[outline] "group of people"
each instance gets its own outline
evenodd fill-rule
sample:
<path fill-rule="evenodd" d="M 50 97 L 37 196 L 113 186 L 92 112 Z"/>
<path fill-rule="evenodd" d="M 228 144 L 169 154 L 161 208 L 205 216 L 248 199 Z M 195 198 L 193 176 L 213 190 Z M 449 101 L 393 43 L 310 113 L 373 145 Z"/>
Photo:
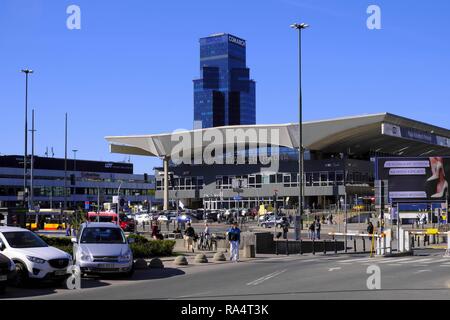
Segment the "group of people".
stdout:
<path fill-rule="evenodd" d="M 320 240 L 321 224 L 320 220 L 318 216 L 316 216 L 314 221 L 310 224 L 309 229 L 309 236 L 311 240 L 316 240 L 314 239 Z"/>
<path fill-rule="evenodd" d="M 230 261 L 239 262 L 239 253 L 240 235 L 241 231 L 238 227 L 238 222 L 233 222 L 232 227 L 227 230 L 227 238 L 230 243 Z M 198 239 L 199 237 L 190 223 L 188 223 L 184 235 L 184 239 L 187 245 L 187 250 L 194 252 L 194 244 Z M 211 235 L 210 229 L 208 224 L 206 222 L 205 227 L 202 235 L 204 236 L 206 240 L 210 239 Z"/>

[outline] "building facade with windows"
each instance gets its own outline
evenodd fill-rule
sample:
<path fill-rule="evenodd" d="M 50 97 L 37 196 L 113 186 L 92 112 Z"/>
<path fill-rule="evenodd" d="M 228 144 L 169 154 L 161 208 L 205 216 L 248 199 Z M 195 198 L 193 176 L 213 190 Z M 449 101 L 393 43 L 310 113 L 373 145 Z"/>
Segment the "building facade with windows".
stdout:
<path fill-rule="evenodd" d="M 189 207 L 219 208 L 240 207 L 254 208 L 261 204 L 273 204 L 275 198 L 279 206 L 294 207 L 299 204 L 299 167 L 298 163 L 299 129 L 297 124 L 226 126 L 216 128 L 155 135 L 111 137 L 106 138 L 111 144 L 111 153 L 136 154 L 153 157 L 160 157 L 165 165 L 155 169 L 156 189 L 156 199 L 179 200 Z M 377 157 L 393 156 L 398 157 L 429 157 L 450 155 L 450 130 L 440 127 L 388 113 L 355 116 L 307 122 L 303 123 L 303 145 L 306 150 L 304 165 L 304 203 L 306 208 L 327 208 L 340 205 L 346 195 L 348 204 L 357 204 L 361 199 L 373 201 L 376 194 L 375 171 L 375 161 Z M 222 141 L 215 146 L 226 149 L 233 145 L 233 153 L 223 153 L 225 158 L 232 158 L 231 163 L 218 164 L 194 163 L 177 163 L 171 160 L 178 154 L 177 145 L 181 137 L 194 141 L 198 136 L 221 133 L 224 138 L 229 130 L 234 131 L 238 130 L 243 138 L 239 141 Z M 261 144 L 279 150 L 277 157 L 272 159 L 279 164 L 273 169 L 268 164 L 250 162 L 250 154 L 258 154 L 262 151 Z M 193 158 L 211 146 L 211 142 L 204 140 L 202 146 L 193 146 L 190 151 Z M 261 139 L 261 132 L 267 132 L 272 130 L 277 131 L 277 140 Z M 244 180 L 246 185 L 239 191 L 232 187 L 235 179 Z M 245 153 L 245 164 L 234 161 L 240 156 L 239 152 Z M 165 194 L 165 174 L 168 178 L 166 196 Z M 250 149 L 250 145 L 258 145 L 257 149 Z"/>
<path fill-rule="evenodd" d="M 216 127 L 228 125 L 255 124 L 256 122 L 255 82 L 250 77 L 250 70 L 246 65 L 246 41 L 230 34 L 222 33 L 200 39 L 200 70 L 201 78 L 194 80 L 194 129 L 203 128 Z"/>
<path fill-rule="evenodd" d="M 113 199 L 119 192 L 126 202 L 133 204 L 140 203 L 155 203 L 154 193 L 155 189 L 154 175 L 144 174 L 133 174 L 133 163 L 108 162 L 72 159 L 67 159 L 67 179 L 66 184 L 67 190 L 66 197 L 64 192 L 65 182 L 65 160 L 58 158 L 40 157 L 34 156 L 33 183 L 33 204 L 42 208 L 52 208 L 57 209 L 62 207 L 66 198 L 68 209 L 84 208 L 88 202 L 91 209 L 95 207 L 99 200 L 101 206 L 105 203 L 111 203 Z M 0 157 L 0 207 L 18 207 L 23 206 L 23 202 L 18 196 L 23 190 L 24 181 L 23 156 L 9 155 Z M 27 170 L 27 185 L 30 189 L 31 169 Z M 30 156 L 27 162 L 30 166 Z"/>

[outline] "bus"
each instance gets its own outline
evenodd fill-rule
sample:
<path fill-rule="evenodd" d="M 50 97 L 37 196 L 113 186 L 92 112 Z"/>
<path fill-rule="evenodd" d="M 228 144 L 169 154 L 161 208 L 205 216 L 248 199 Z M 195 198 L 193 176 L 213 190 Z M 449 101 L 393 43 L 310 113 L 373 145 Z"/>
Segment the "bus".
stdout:
<path fill-rule="evenodd" d="M 33 231 L 38 230 L 54 231 L 57 230 L 66 230 L 66 225 L 64 217 L 60 209 L 40 209 L 39 212 L 31 212 L 27 213 L 26 228 Z"/>

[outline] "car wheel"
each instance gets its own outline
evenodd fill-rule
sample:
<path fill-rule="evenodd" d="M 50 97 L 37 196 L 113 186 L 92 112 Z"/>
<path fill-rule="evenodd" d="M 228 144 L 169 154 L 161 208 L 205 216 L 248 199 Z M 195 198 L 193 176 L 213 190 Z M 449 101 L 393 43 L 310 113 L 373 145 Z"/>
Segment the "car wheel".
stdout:
<path fill-rule="evenodd" d="M 28 271 L 26 267 L 23 263 L 17 262 L 16 263 L 16 276 L 14 281 L 14 285 L 18 287 L 22 287 L 23 286 L 27 283 L 28 279 Z"/>

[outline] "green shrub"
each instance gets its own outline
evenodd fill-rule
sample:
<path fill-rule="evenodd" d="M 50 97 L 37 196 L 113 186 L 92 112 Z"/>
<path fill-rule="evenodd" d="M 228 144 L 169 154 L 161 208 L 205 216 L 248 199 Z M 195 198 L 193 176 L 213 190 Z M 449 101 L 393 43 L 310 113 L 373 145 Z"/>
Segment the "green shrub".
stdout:
<path fill-rule="evenodd" d="M 130 244 L 133 254 L 134 258 L 148 258 L 157 256 L 159 257 L 164 256 L 168 256 L 172 255 L 175 244 L 175 240 L 154 240 L 148 241 L 143 243 L 138 243 L 138 242 Z"/>
<path fill-rule="evenodd" d="M 72 245 L 71 238 L 69 237 L 50 237 L 42 235 L 39 235 L 40 238 L 45 241 L 48 245 L 53 246 L 70 246 Z"/>
<path fill-rule="evenodd" d="M 128 239 L 134 239 L 135 243 L 138 244 L 148 243 L 149 241 L 148 239 L 141 235 L 137 234 L 130 234 L 128 237 Z"/>

